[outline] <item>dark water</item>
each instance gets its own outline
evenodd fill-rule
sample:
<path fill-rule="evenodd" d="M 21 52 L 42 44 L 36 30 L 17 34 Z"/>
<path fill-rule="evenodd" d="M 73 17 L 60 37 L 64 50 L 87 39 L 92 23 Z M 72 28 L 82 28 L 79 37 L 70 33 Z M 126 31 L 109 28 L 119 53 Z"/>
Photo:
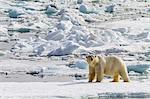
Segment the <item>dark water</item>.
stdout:
<path fill-rule="evenodd" d="M 110 92 L 112 93 L 108 92 L 109 93 L 102 93 L 98 94 L 97 98 L 95 95 L 95 97 L 93 96 L 82 97 L 81 99 L 150 99 L 150 93 L 116 93 Z"/>

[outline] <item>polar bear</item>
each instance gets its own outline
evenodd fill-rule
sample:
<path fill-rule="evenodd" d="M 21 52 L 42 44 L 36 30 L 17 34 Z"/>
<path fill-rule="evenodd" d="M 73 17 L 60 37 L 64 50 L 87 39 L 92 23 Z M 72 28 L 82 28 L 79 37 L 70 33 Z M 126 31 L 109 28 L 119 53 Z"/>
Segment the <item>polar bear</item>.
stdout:
<path fill-rule="evenodd" d="M 113 76 L 113 81 L 111 82 L 119 82 L 120 77 L 118 76 L 121 76 L 124 81 L 124 82 L 128 82 L 130 81 L 129 78 L 126 65 L 125 65 L 124 61 L 120 58 L 116 56 L 86 56 L 87 63 L 89 64 L 89 82 L 91 82 L 95 79 L 93 78 L 96 78 L 96 82 L 101 82 L 105 74 L 106 75 Z"/>

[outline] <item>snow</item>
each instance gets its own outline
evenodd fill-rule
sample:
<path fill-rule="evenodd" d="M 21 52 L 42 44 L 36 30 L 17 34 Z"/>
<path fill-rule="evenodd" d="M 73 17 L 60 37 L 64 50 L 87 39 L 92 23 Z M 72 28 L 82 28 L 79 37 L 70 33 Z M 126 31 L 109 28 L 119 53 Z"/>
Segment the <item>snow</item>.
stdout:
<path fill-rule="evenodd" d="M 53 32 L 49 32 L 48 37 L 47 35 L 47 40 L 53 40 L 57 41 L 63 39 L 64 38 L 63 31 L 64 30 L 57 30 Z"/>
<path fill-rule="evenodd" d="M 131 73 L 131 71 L 137 70 L 130 68 L 132 69 L 129 74 L 132 82 L 126 83 L 121 80 L 121 81 L 117 83 L 115 83 L 109 82 L 113 79 L 111 78 L 104 78 L 102 82 L 100 83 L 88 83 L 87 77 L 72 79 L 74 80 L 70 80 L 58 81 L 62 78 L 63 79 L 67 75 L 71 75 L 76 77 L 78 75 L 88 75 L 87 70 L 87 65 L 86 61 L 82 59 L 78 59 L 74 60 L 73 61 L 74 66 L 72 67 L 67 66 L 69 60 L 65 60 L 65 61 L 59 59 L 51 58 L 53 60 L 50 60 L 46 58 L 41 58 L 40 60 L 36 59 L 33 60 L 29 58 L 27 58 L 27 60 L 6 59 L 2 59 L 0 62 L 0 74 L 3 73 L 1 76 L 6 76 L 5 80 L 7 80 L 4 82 L 0 82 L 0 94 L 1 98 L 7 99 L 10 98 L 15 99 L 17 98 L 22 99 L 27 98 L 27 99 L 31 97 L 34 98 L 45 99 L 49 98 L 60 99 L 63 97 L 66 97 L 78 99 L 89 97 L 105 97 L 103 98 L 113 97 L 113 98 L 117 96 L 124 98 L 125 97 L 131 98 L 132 97 L 137 97 L 135 98 L 143 97 L 141 98 L 149 97 L 149 79 L 149 75 L 150 74 L 146 75 L 145 74 L 146 78 L 142 78 L 143 76 L 139 74 L 136 76 L 138 74 L 136 73 Z M 46 79 L 47 76 L 50 80 L 52 76 L 53 78 L 53 75 L 55 79 L 54 81 L 50 81 Z M 16 82 L 15 79 L 20 79 L 17 81 L 21 81 L 22 76 L 23 77 L 27 77 L 28 78 L 23 78 L 22 82 Z M 144 64 L 140 66 L 136 66 L 141 68 L 149 66 L 150 65 L 144 65 Z M 24 73 L 29 75 L 33 75 L 34 76 L 30 78 L 30 76 L 25 76 Z M 126 65 L 129 67 L 137 67 L 134 65 Z M 12 78 L 13 78 L 9 83 L 8 80 Z M 143 80 L 137 80 L 139 79 L 135 77 L 139 77 L 139 78 Z M 14 76 L 16 73 L 18 73 L 18 75 Z M 41 78 L 39 80 L 39 77 L 43 77 Z M 142 94 L 139 96 L 140 92 Z M 7 75 L 4 74 L 7 73 Z M 9 65 L 8 63 L 9 60 Z"/>
<path fill-rule="evenodd" d="M 61 18 L 62 20 L 57 23 L 59 24 L 56 24 L 56 27 L 52 29 L 51 30 L 48 34 L 46 38 L 47 42 L 57 41 L 61 43 L 59 44 L 62 46 L 57 47 L 52 51 L 53 53 L 58 51 L 58 52 L 62 50 L 63 51 L 68 48 L 70 47 L 65 45 L 70 45 L 67 43 L 71 42 L 78 45 L 78 47 L 77 49 L 76 47 L 69 51 L 65 53 L 60 52 L 63 54 L 61 55 L 70 54 L 73 52 L 77 52 L 75 51 L 79 49 L 78 48 L 85 47 L 98 47 L 100 46 L 99 50 L 101 50 L 103 45 L 106 45 L 110 43 L 115 46 L 115 48 L 119 46 L 116 46 L 120 44 L 123 45 L 127 45 L 122 48 L 125 49 L 127 48 L 125 47 L 130 47 L 126 50 L 130 52 L 129 48 L 132 48 L 131 51 L 136 51 L 137 49 L 133 49 L 132 46 L 135 45 L 136 45 L 136 43 L 142 40 L 145 44 L 150 41 L 149 38 L 149 32 L 148 27 L 149 29 L 149 22 L 148 24 L 145 18 L 145 22 L 143 19 L 139 19 L 144 21 L 138 21 L 140 20 L 134 21 L 129 20 L 123 21 L 112 22 L 104 23 L 100 26 L 103 27 L 111 28 L 112 29 L 108 29 L 97 31 L 99 32 L 94 33 L 90 31 L 84 26 L 76 26 L 73 20 L 69 15 L 67 19 L 67 17 Z M 46 48 L 42 50 L 47 50 L 48 47 L 46 47 Z M 143 46 L 138 46 L 139 48 L 139 49 Z M 133 25 L 131 29 L 130 25 Z M 58 50 L 55 52 L 56 48 Z M 51 53 L 52 52 L 50 50 L 49 53 Z M 130 43 L 133 42 L 132 44 Z M 65 15 L 67 15 L 66 13 Z M 32 44 L 31 42 L 30 44 Z M 84 50 L 86 50 L 85 48 Z M 55 55 L 54 53 L 53 55 Z M 138 24 L 140 25 L 137 25 Z M 142 28 L 143 27 L 145 28 Z"/>
<path fill-rule="evenodd" d="M 18 32 L 23 34 L 26 33 L 31 33 L 35 35 L 45 36 L 41 38 L 48 42 L 44 44 L 42 43 L 37 45 L 33 45 L 34 41 L 28 41 L 29 46 L 32 46 L 35 50 L 29 52 L 39 55 L 45 54 L 54 53 L 53 55 L 57 55 L 58 51 L 61 53 L 58 55 L 65 55 L 74 53 L 80 50 L 87 52 L 90 49 L 94 49 L 98 48 L 97 51 L 101 51 L 106 44 L 107 46 L 110 42 L 114 47 L 111 49 L 118 48 L 120 44 L 125 46 L 120 49 L 124 49 L 129 48 L 125 51 L 131 51 L 135 52 L 138 51 L 131 46 L 136 45 L 137 42 L 143 41 L 141 43 L 145 44 L 149 42 L 149 31 L 150 25 L 148 17 L 140 17 L 140 15 L 135 16 L 131 14 L 138 14 L 142 9 L 146 9 L 148 5 L 142 2 L 139 6 L 139 2 L 133 1 L 135 5 L 124 3 L 121 2 L 128 2 L 126 1 L 114 1 L 111 3 L 106 2 L 101 4 L 99 7 L 97 3 L 102 1 L 80 1 L 75 1 L 80 3 L 71 2 L 63 1 L 59 2 L 55 1 L 53 2 L 47 3 L 47 1 L 39 1 L 35 3 L 36 7 L 32 6 L 34 1 L 19 1 L 13 4 L 14 6 L 17 5 L 17 7 L 11 7 L 14 8 L 8 11 L 8 12 L 13 14 L 16 20 L 12 21 L 7 27 L 9 31 L 14 32 Z M 76 46 L 66 52 L 61 52 L 70 47 L 69 42 L 78 46 Z M 115 7 L 113 14 L 105 13 L 105 9 L 112 10 L 112 6 Z M 56 46 L 49 46 L 50 42 L 55 42 L 56 40 L 60 44 L 56 44 Z M 136 12 L 132 10 L 126 13 L 126 9 L 130 9 L 130 7 L 138 10 Z M 29 11 L 33 13 L 25 13 Z M 139 49 L 143 48 L 139 45 Z M 112 52 L 116 52 L 116 50 L 112 50 Z M 107 53 L 108 48 L 106 51 L 102 51 Z M 49 14 L 48 17 L 45 13 Z M 68 7 L 62 7 L 62 5 Z M 146 49 L 149 50 L 148 46 Z M 143 15 L 147 16 L 148 14 Z M 87 23 L 91 22 L 91 24 Z M 65 4 L 68 3 L 68 5 Z"/>
<path fill-rule="evenodd" d="M 69 43 L 65 44 L 65 46 L 63 46 L 49 53 L 48 56 L 59 56 L 72 54 L 74 50 L 78 48 L 80 46 L 78 44 L 71 42 L 67 42 Z"/>
<path fill-rule="evenodd" d="M 7 32 L 7 29 L 1 26 L 0 27 L 0 42 L 8 42 L 9 40 L 9 36 Z"/>
<path fill-rule="evenodd" d="M 10 51 L 17 52 L 32 52 L 33 51 L 33 47 L 25 40 L 21 40 L 17 42 L 16 43 L 12 50 Z"/>
<path fill-rule="evenodd" d="M 61 21 L 58 25 L 57 23 L 57 27 L 56 25 L 57 29 L 64 30 L 66 32 L 68 32 L 72 27 L 73 26 L 71 22 L 69 21 Z"/>
<path fill-rule="evenodd" d="M 149 89 L 150 55 L 150 17 L 149 0 L 146 3 L 142 0 L 104 0 L 106 1 L 98 0 L 16 0 L 0 0 L 0 66 L 0 98 L 5 99 L 14 98 L 12 99 L 36 98 L 52 98 L 56 99 L 63 98 L 75 98 L 79 99 L 88 98 L 96 98 L 101 97 L 108 98 L 109 96 L 114 98 L 119 97 L 125 97 L 132 98 L 135 96 L 136 98 L 141 96 L 142 98 L 149 97 L 150 87 Z M 88 70 L 88 66 L 85 60 L 85 56 L 90 54 L 95 55 L 116 55 L 121 57 L 126 62 L 131 82 L 129 83 L 125 83 L 121 82 L 117 83 L 109 83 L 110 78 L 104 79 L 102 83 L 87 83 Z"/>
<path fill-rule="evenodd" d="M 12 82 L 11 83 L 5 82 L 0 84 L 0 88 L 1 88 L 0 92 L 0 96 L 7 99 L 9 97 L 16 98 L 20 98 L 21 99 L 24 97 L 29 97 L 29 96 L 34 98 L 37 97 L 47 97 L 46 99 L 53 97 L 56 99 L 58 98 L 56 97 L 60 97 L 59 99 L 62 97 L 68 97 L 76 99 L 82 99 L 82 97 L 97 97 L 103 95 L 103 96 L 107 95 L 106 98 L 107 98 L 110 96 L 107 94 L 111 94 L 112 97 L 115 97 L 116 94 L 120 95 L 120 97 L 121 97 L 125 96 L 121 93 L 125 93 L 126 95 L 126 97 L 131 97 L 130 94 L 139 93 L 141 93 L 141 96 L 142 98 L 147 97 L 143 95 L 147 95 L 148 98 L 149 96 L 149 94 L 148 94 L 150 90 L 149 85 L 149 83 L 141 83 L 137 82 L 125 83 L 119 82 L 121 83 L 112 83 L 105 81 L 104 81 L 101 83 L 87 83 L 87 81 L 81 80 L 82 81 L 68 82 L 62 82 L 64 83 L 56 82 L 44 82 L 46 83 L 40 82 L 25 83 L 27 82 L 20 83 Z M 134 96 L 138 98 L 140 96 L 137 94 Z M 140 87 L 139 85 L 140 83 Z"/>

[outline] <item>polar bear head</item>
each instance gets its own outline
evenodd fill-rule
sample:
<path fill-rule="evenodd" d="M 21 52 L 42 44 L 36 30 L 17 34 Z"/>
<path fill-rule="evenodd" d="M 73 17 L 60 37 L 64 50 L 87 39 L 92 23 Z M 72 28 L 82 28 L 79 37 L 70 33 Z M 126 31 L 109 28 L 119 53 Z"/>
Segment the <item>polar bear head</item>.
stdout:
<path fill-rule="evenodd" d="M 105 62 L 106 62 L 104 57 L 103 56 L 99 56 L 89 55 L 90 56 L 86 56 L 86 60 L 89 65 L 89 66 L 93 67 L 100 66 L 98 65 L 103 64 L 104 66 Z"/>
<path fill-rule="evenodd" d="M 88 64 L 89 64 L 93 61 L 95 57 L 92 55 L 88 55 L 90 56 L 86 56 L 86 60 Z"/>

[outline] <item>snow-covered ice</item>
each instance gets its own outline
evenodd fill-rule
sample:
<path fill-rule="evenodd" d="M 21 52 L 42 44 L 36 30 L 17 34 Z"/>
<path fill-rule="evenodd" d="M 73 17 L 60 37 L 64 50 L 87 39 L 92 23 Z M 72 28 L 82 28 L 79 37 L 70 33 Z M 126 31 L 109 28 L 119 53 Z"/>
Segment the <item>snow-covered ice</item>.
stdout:
<path fill-rule="evenodd" d="M 75 0 L 0 0 L 0 73 L 0 98 L 5 99 L 29 99 L 33 98 L 38 99 L 47 99 L 51 98 L 57 99 L 64 98 L 75 99 L 102 98 L 106 99 L 109 97 L 116 99 L 116 97 L 125 98 L 150 98 L 149 84 L 150 80 L 149 76 L 150 70 L 150 4 L 150 0 Z M 90 54 L 95 55 L 116 55 L 121 57 L 126 62 L 131 82 L 129 83 L 125 83 L 121 82 L 117 83 L 110 83 L 111 78 L 104 79 L 102 83 L 87 83 L 88 71 L 88 66 L 85 60 L 85 56 Z"/>
<path fill-rule="evenodd" d="M 27 98 L 26 99 L 32 98 L 45 99 L 53 98 L 56 99 L 60 99 L 64 97 L 66 99 L 84 99 L 82 98 L 88 99 L 88 97 L 94 98 L 95 97 L 104 98 L 104 99 L 112 97 L 113 98 L 118 98 L 120 97 L 121 99 L 126 98 L 149 98 L 150 94 L 149 93 L 150 89 L 149 87 L 149 83 L 141 83 L 137 82 L 125 83 L 119 82 L 121 83 L 110 83 L 106 81 L 105 83 L 105 81 L 101 83 L 87 83 L 87 81 L 81 80 L 82 81 L 66 82 L 61 83 L 59 82 L 51 82 L 43 83 L 39 82 L 29 83 L 18 83 L 14 82 L 8 83 L 9 82 L 1 83 L 0 86 L 1 90 L 0 91 L 1 98 L 7 99 L 11 98 L 12 99 L 20 98 L 21 99 Z M 136 94 L 137 93 L 139 94 Z"/>

